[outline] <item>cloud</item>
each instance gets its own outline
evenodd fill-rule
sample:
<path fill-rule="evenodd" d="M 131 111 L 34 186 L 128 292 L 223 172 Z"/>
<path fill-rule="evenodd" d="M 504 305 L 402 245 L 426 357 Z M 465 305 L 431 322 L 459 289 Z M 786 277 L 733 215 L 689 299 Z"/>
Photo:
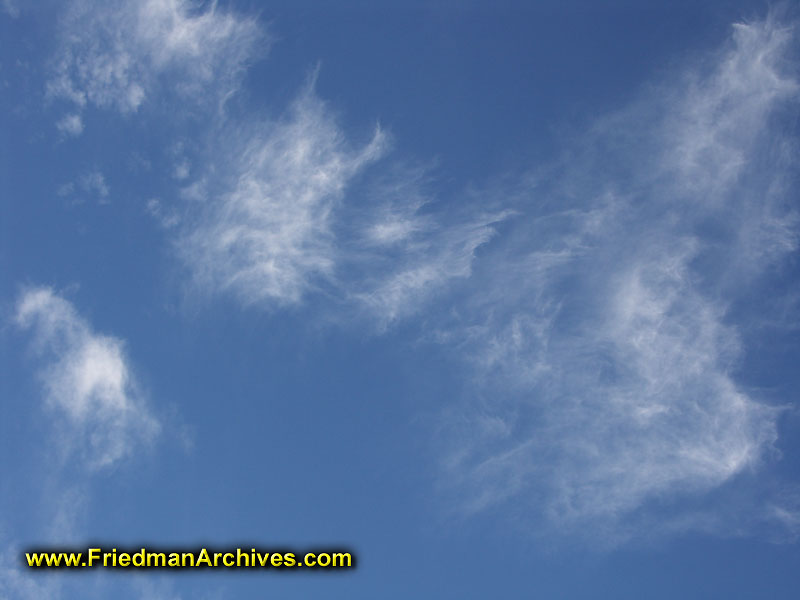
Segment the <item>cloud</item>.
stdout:
<path fill-rule="evenodd" d="M 110 192 L 110 189 L 102 172 L 96 169 L 94 169 L 85 173 L 74 182 L 68 182 L 61 185 L 57 191 L 57 195 L 61 197 L 67 197 L 74 196 L 77 188 L 86 195 L 94 195 L 99 203 L 106 203 Z M 75 202 L 81 202 L 85 198 L 78 198 Z"/>
<path fill-rule="evenodd" d="M 59 186 L 56 193 L 60 197 L 66 197 L 70 196 L 74 193 L 75 187 L 74 182 L 68 182 Z"/>
<path fill-rule="evenodd" d="M 448 213 L 424 193 L 425 169 L 404 169 L 386 159 L 390 143 L 387 135 L 378 126 L 370 140 L 359 145 L 350 141 L 330 110 L 314 91 L 316 73 L 282 119 L 255 126 L 250 122 L 238 137 L 230 125 L 216 128 L 226 132 L 226 141 L 211 145 L 219 150 L 210 160 L 214 167 L 202 170 L 209 174 L 184 188 L 187 209 L 179 249 L 198 289 L 232 295 L 244 305 L 265 308 L 298 306 L 314 295 L 325 295 L 340 312 L 333 320 L 365 316 L 381 330 L 420 311 L 428 300 L 456 280 L 469 277 L 476 249 L 494 236 L 493 225 L 506 219 L 513 211 L 459 210 Z M 230 159 L 219 160 L 220 153 Z"/>
<path fill-rule="evenodd" d="M 117 338 L 96 333 L 71 304 L 48 288 L 31 288 L 22 294 L 17 304 L 15 322 L 20 328 L 32 331 L 35 351 L 46 362 L 39 373 L 47 406 L 63 426 L 65 444 L 70 454 L 76 454 L 92 469 L 112 466 L 132 453 L 139 446 L 152 440 L 159 430 L 159 423 L 147 408 L 125 352 L 123 342 Z"/>
<path fill-rule="evenodd" d="M 173 177 L 177 180 L 183 180 L 188 178 L 190 173 L 190 164 L 185 160 L 176 165 L 173 172 Z"/>
<path fill-rule="evenodd" d="M 12 18 L 16 18 L 19 16 L 20 12 L 19 8 L 13 0 L 2 0 L 1 6 L 3 11 Z"/>
<path fill-rule="evenodd" d="M 732 49 L 728 49 L 708 73 L 701 69 L 691 73 L 681 90 L 682 97 L 672 97 L 675 114 L 665 123 L 672 128 L 661 133 L 670 138 L 668 151 L 662 158 L 668 171 L 677 173 L 676 182 L 694 199 L 702 198 L 705 203 L 724 202 L 730 189 L 749 166 L 754 145 L 761 138 L 770 113 L 778 102 L 797 96 L 798 83 L 792 75 L 781 71 L 780 65 L 792 40 L 792 27 L 782 26 L 772 15 L 763 23 L 733 24 Z"/>
<path fill-rule="evenodd" d="M 65 134 L 77 137 L 82 133 L 84 127 L 82 119 L 79 114 L 69 114 L 57 123 L 58 130 Z"/>
<path fill-rule="evenodd" d="M 104 175 L 99 171 L 95 170 L 85 174 L 80 178 L 79 183 L 82 190 L 88 193 L 94 193 L 102 200 L 108 196 L 110 191 L 106 183 Z"/>
<path fill-rule="evenodd" d="M 151 198 L 146 202 L 145 207 L 146 212 L 154 218 L 162 228 L 169 229 L 174 227 L 179 224 L 180 219 L 175 212 L 165 210 L 160 200 L 156 198 Z"/>
<path fill-rule="evenodd" d="M 206 289 L 230 293 L 247 305 L 277 306 L 298 304 L 313 287 L 334 277 L 338 252 L 334 233 L 335 215 L 349 183 L 368 165 L 381 157 L 386 147 L 386 138 L 379 128 L 365 145 L 357 147 L 347 141 L 323 102 L 318 99 L 310 86 L 293 104 L 287 116 L 278 122 L 249 128 L 225 154 L 234 158 L 229 165 L 216 165 L 228 169 L 208 183 L 207 200 L 200 209 L 202 213 L 186 232 L 180 246 L 182 255 L 191 269 L 196 282 Z"/>
<path fill-rule="evenodd" d="M 444 292 L 455 280 L 466 279 L 471 275 L 476 249 L 488 242 L 496 233 L 494 225 L 508 218 L 513 212 L 505 211 L 471 214 L 458 220 L 451 215 L 439 214 L 422 216 L 420 212 L 425 204 L 414 202 L 404 197 L 396 201 L 390 198 L 388 203 L 379 209 L 360 234 L 359 247 L 350 257 L 355 264 L 362 266 L 357 278 L 351 277 L 343 285 L 351 301 L 368 312 L 383 330 L 395 322 L 419 312 L 425 305 L 427 300 L 438 292 Z"/>
<path fill-rule="evenodd" d="M 449 435 L 441 465 L 462 498 L 461 508 L 469 513 L 497 506 L 530 516 L 542 530 L 622 537 L 675 529 L 706 528 L 687 507 L 715 491 L 745 484 L 772 452 L 781 408 L 766 403 L 737 381 L 745 340 L 741 332 L 758 313 L 758 306 L 741 303 L 797 245 L 797 216 L 789 200 L 796 155 L 781 121 L 790 102 L 796 102 L 799 87 L 785 60 L 792 39 L 790 30 L 771 19 L 734 26 L 731 42 L 709 62 L 655 86 L 622 111 L 597 120 L 562 164 L 527 178 L 509 196 L 518 197 L 520 212 L 502 243 L 492 244 L 475 265 L 471 291 L 450 323 L 439 330 L 437 339 L 463 352 L 477 369 L 478 398 L 450 409 L 442 425 Z M 746 511 L 767 511 L 763 504 L 739 507 Z"/>
<path fill-rule="evenodd" d="M 5 548 L 0 555 L 0 600 L 38 600 L 42 598 L 59 598 L 61 589 L 60 582 L 52 578 L 32 577 L 30 573 L 23 571 L 19 565 L 19 554 L 9 548 Z"/>
<path fill-rule="evenodd" d="M 61 47 L 47 89 L 48 96 L 71 101 L 78 109 L 90 105 L 107 109 L 115 109 L 125 114 L 135 112 L 147 101 L 155 101 L 158 93 L 175 93 L 200 103 L 208 99 L 221 102 L 235 89 L 245 64 L 264 49 L 264 38 L 255 20 L 217 9 L 216 2 L 206 10 L 199 10 L 188 0 L 99 1 L 95 0 L 74 0 L 61 21 Z"/>
<path fill-rule="evenodd" d="M 203 173 L 184 187 L 185 212 L 180 219 L 178 249 L 198 289 L 230 295 L 243 305 L 269 309 L 300 305 L 313 296 L 324 297 L 347 315 L 367 315 L 382 331 L 425 310 L 426 335 L 468 360 L 477 390 L 474 400 L 452 407 L 441 424 L 446 440 L 441 467 L 469 513 L 500 505 L 532 514 L 547 526 L 573 532 L 605 531 L 609 538 L 703 526 L 697 519 L 708 511 L 686 506 L 754 476 L 773 451 L 781 408 L 767 403 L 738 381 L 752 312 L 743 300 L 797 245 L 797 215 L 790 202 L 796 153 L 790 137 L 780 134 L 788 105 L 797 98 L 798 84 L 785 63 L 792 31 L 772 19 L 734 26 L 730 42 L 712 57 L 649 88 L 624 109 L 600 118 L 569 148 L 564 161 L 524 176 L 512 190 L 487 190 L 456 206 L 425 192 L 425 169 L 404 171 L 386 159 L 388 139 L 379 128 L 368 142 L 353 144 L 310 85 L 278 121 L 215 128 L 227 132 Z"/>

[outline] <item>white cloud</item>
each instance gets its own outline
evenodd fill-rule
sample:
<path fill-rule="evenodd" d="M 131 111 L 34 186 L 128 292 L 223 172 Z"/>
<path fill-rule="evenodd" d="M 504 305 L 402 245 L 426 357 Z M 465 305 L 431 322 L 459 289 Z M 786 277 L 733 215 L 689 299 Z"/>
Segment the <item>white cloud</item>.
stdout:
<path fill-rule="evenodd" d="M 681 505 L 754 473 L 777 439 L 778 410 L 761 402 L 736 380 L 743 340 L 728 311 L 744 282 L 753 282 L 797 246 L 797 216 L 785 206 L 795 151 L 774 121 L 787 101 L 796 98 L 798 85 L 781 67 L 789 37 L 788 30 L 769 20 L 735 27 L 730 45 L 701 69 L 674 77 L 618 113 L 599 119 L 564 164 L 527 178 L 509 197 L 514 209 L 477 210 L 472 202 L 449 214 L 425 196 L 418 172 L 401 174 L 383 186 L 361 186 L 353 198 L 356 179 L 384 155 L 387 143 L 381 131 L 360 148 L 350 142 L 310 86 L 284 119 L 235 132 L 229 125 L 212 168 L 183 189 L 189 210 L 182 220 L 181 254 L 201 289 L 231 294 L 243 304 L 267 307 L 297 305 L 317 291 L 370 315 L 382 329 L 429 306 L 425 322 L 447 322 L 430 335 L 468 355 L 484 385 L 478 405 L 456 408 L 447 422 L 453 441 L 442 463 L 472 512 L 515 499 L 555 527 L 578 530 L 588 523 L 621 533 L 632 520 L 656 529 L 644 516 L 655 502 L 661 505 L 661 530 L 693 526 Z M 502 220 L 505 236 L 489 244 Z M 446 300 L 435 307 L 429 301 L 437 294 Z"/>
<path fill-rule="evenodd" d="M 354 258 L 367 265 L 359 280 L 347 282 L 351 298 L 364 307 L 377 319 L 380 327 L 384 328 L 396 321 L 419 311 L 432 295 L 447 288 L 454 280 L 467 278 L 471 275 L 476 249 L 491 239 L 496 234 L 492 225 L 507 219 L 509 212 L 473 216 L 469 222 L 443 225 L 431 219 L 424 219 L 415 212 L 404 216 L 394 210 L 382 213 L 380 218 L 366 229 L 364 236 L 369 249 Z M 408 208 L 415 209 L 413 202 Z"/>
<path fill-rule="evenodd" d="M 201 289 L 233 294 L 242 304 L 266 307 L 297 305 L 318 291 L 333 299 L 340 313 L 352 318 L 354 311 L 369 318 L 380 330 L 419 311 L 433 296 L 446 290 L 456 280 L 469 278 L 476 249 L 494 236 L 494 224 L 508 218 L 512 211 L 473 211 L 462 208 L 457 214 L 429 211 L 431 203 L 423 191 L 424 170 L 402 169 L 394 165 L 376 166 L 389 144 L 386 135 L 378 127 L 371 140 L 359 147 L 349 141 L 324 103 L 314 94 L 314 77 L 283 119 L 254 127 L 251 122 L 238 138 L 229 124 L 224 128 L 228 142 L 215 145 L 214 168 L 203 169 L 208 175 L 183 189 L 189 210 L 180 246 L 181 254 Z M 353 191 L 354 184 L 377 172 L 376 176 Z M 191 210 L 200 210 L 200 217 L 192 218 Z M 220 154 L 231 158 L 220 162 Z"/>
<path fill-rule="evenodd" d="M 730 306 L 797 245 L 797 217 L 787 206 L 793 153 L 779 123 L 784 105 L 797 99 L 798 83 L 783 70 L 790 31 L 769 20 L 734 27 L 732 42 L 710 67 L 656 87 L 621 112 L 598 121 L 563 167 L 549 171 L 527 193 L 529 199 L 503 245 L 491 248 L 474 266 L 473 295 L 461 305 L 454 323 L 439 332 L 439 340 L 465 348 L 483 384 L 479 402 L 452 410 L 445 421 L 452 440 L 441 464 L 466 499 L 464 510 L 474 511 L 513 501 L 514 511 L 535 515 L 543 529 L 621 536 L 708 526 L 691 518 L 681 504 L 753 474 L 776 440 L 779 409 L 764 404 L 735 379 L 744 344 L 739 331 L 749 312 L 730 318 Z"/>
<path fill-rule="evenodd" d="M 211 99 L 220 103 L 234 90 L 244 66 L 264 45 L 262 34 L 255 20 L 217 9 L 216 2 L 202 12 L 187 0 L 99 1 L 95 0 L 74 0 L 62 20 L 62 35 L 59 59 L 47 87 L 49 96 L 67 99 L 79 107 L 91 104 L 101 108 L 114 108 L 123 113 L 135 112 L 158 92 L 176 93 L 200 103 Z"/>
<path fill-rule="evenodd" d="M 147 409 L 120 339 L 94 332 L 71 304 L 48 288 L 34 288 L 24 292 L 18 301 L 15 321 L 20 328 L 33 330 L 35 351 L 48 362 L 40 371 L 47 407 L 60 417 L 58 422 L 64 425 L 65 442 L 69 451 L 77 453 L 91 469 L 110 466 L 129 455 L 141 444 L 147 443 L 158 433 L 159 424 Z"/>
<path fill-rule="evenodd" d="M 109 194 L 110 191 L 103 175 L 100 171 L 94 170 L 83 175 L 79 180 L 79 185 L 84 192 L 96 194 L 102 202 Z"/>
<path fill-rule="evenodd" d="M 79 197 L 73 201 L 77 203 L 84 201 L 86 196 L 94 196 L 97 201 L 102 204 L 107 202 L 110 191 L 109 187 L 102 172 L 96 169 L 93 169 L 83 174 L 75 181 L 62 184 L 57 190 L 58 197 L 70 197 L 75 196 L 76 190 L 83 192 L 84 197 Z"/>
<path fill-rule="evenodd" d="M 207 191 L 209 196 L 200 219 L 187 232 L 182 244 L 182 254 L 199 284 L 212 290 L 232 293 L 245 304 L 278 305 L 297 304 L 319 281 L 332 280 L 337 263 L 338 248 L 335 242 L 335 214 L 348 185 L 364 168 L 382 155 L 386 146 L 385 135 L 378 129 L 370 142 L 360 148 L 352 148 L 324 105 L 309 88 L 293 105 L 289 115 L 279 122 L 249 129 L 225 154 L 233 158 L 226 173 L 210 186 L 222 189 Z"/>
<path fill-rule="evenodd" d="M 169 211 L 165 210 L 160 200 L 156 198 L 151 198 L 146 203 L 145 208 L 148 214 L 157 220 L 160 226 L 165 229 L 169 229 L 174 227 L 180 223 L 180 219 L 174 211 Z"/>
<path fill-rule="evenodd" d="M 184 160 L 175 166 L 173 173 L 173 177 L 177 180 L 184 180 L 188 178 L 190 173 L 190 165 L 188 161 Z"/>
<path fill-rule="evenodd" d="M 57 123 L 58 130 L 65 134 L 77 137 L 82 133 L 84 127 L 81 116 L 78 114 L 69 114 Z"/>
<path fill-rule="evenodd" d="M 496 233 L 494 225 L 508 218 L 513 211 L 501 210 L 488 211 L 469 201 L 454 209 L 442 206 L 425 190 L 430 178 L 426 169 L 402 168 L 395 164 L 383 170 L 360 193 L 366 200 L 350 202 L 341 208 L 337 242 L 340 249 L 340 276 L 336 283 L 341 296 L 352 308 L 366 316 L 381 330 L 422 311 L 433 298 L 446 295 L 458 281 L 468 279 L 471 274 L 477 248 L 489 241 Z"/>
<path fill-rule="evenodd" d="M 676 171 L 679 176 L 676 180 L 695 201 L 712 202 L 738 182 L 742 171 L 749 167 L 754 144 L 761 138 L 770 113 L 778 102 L 796 96 L 799 84 L 793 77 L 782 72 L 780 67 L 792 38 L 792 28 L 783 26 L 770 16 L 765 23 L 734 24 L 731 44 L 718 63 L 713 65 L 711 73 L 693 72 L 689 84 L 680 88 L 681 96 L 673 98 L 676 115 L 665 123 L 670 128 L 662 133 L 672 138 L 664 159 L 670 171 Z"/>

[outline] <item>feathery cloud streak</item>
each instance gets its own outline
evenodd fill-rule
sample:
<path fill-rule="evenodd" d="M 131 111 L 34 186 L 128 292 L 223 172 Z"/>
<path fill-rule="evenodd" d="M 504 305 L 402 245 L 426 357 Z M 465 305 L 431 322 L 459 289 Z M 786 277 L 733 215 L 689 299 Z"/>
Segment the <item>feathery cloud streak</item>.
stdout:
<path fill-rule="evenodd" d="M 297 304 L 316 281 L 332 278 L 337 252 L 333 230 L 333 214 L 349 181 L 383 154 L 386 146 L 385 135 L 378 129 L 369 143 L 358 150 L 350 146 L 323 104 L 309 88 L 295 102 L 286 118 L 279 122 L 265 125 L 235 141 L 229 155 L 234 157 L 228 174 L 209 184 L 211 196 L 202 208 L 203 214 L 188 232 L 181 246 L 182 254 L 192 269 L 198 283 L 211 289 L 231 292 L 245 304 L 261 303 L 283 305 Z"/>
<path fill-rule="evenodd" d="M 475 249 L 493 236 L 492 224 L 507 217 L 509 212 L 471 216 L 461 224 L 445 226 L 418 212 L 427 202 L 420 191 L 419 175 L 403 173 L 359 193 L 369 198 L 357 203 L 347 194 L 348 190 L 388 152 L 389 140 L 379 127 L 370 141 L 359 148 L 350 143 L 326 105 L 315 95 L 312 80 L 282 120 L 253 127 L 238 138 L 225 128 L 226 140 L 213 146 L 229 148 L 224 154 L 235 158 L 231 162 L 215 160 L 215 179 L 207 177 L 186 189 L 201 200 L 188 208 L 199 207 L 199 218 L 187 218 L 179 250 L 200 289 L 233 294 L 241 303 L 266 308 L 299 304 L 316 291 L 322 291 L 369 314 L 382 327 L 419 309 L 427 297 L 452 279 L 468 276 Z"/>
<path fill-rule="evenodd" d="M 680 516 L 680 500 L 699 497 L 757 466 L 776 439 L 778 409 L 761 403 L 736 382 L 743 322 L 729 319 L 729 307 L 771 267 L 797 247 L 797 218 L 787 199 L 793 152 L 779 122 L 783 109 L 797 98 L 798 82 L 784 70 L 784 58 L 792 40 L 790 30 L 771 20 L 736 25 L 731 43 L 712 65 L 648 93 L 625 110 L 597 122 L 567 164 L 535 179 L 534 189 L 520 192 L 529 199 L 525 217 L 516 220 L 508 239 L 488 252 L 484 264 L 475 265 L 478 290 L 466 303 L 465 320 L 441 333 L 443 341 L 461 343 L 483 374 L 486 398 L 472 407 L 455 409 L 447 421 L 453 440 L 443 465 L 450 478 L 469 492 L 468 512 L 512 501 L 543 518 L 540 522 L 577 530 L 588 523 L 608 527 L 619 535 L 635 520 L 652 529 L 655 521 L 647 521 L 648 509 L 658 503 L 662 525 Z M 682 519 L 682 527 L 701 526 Z"/>

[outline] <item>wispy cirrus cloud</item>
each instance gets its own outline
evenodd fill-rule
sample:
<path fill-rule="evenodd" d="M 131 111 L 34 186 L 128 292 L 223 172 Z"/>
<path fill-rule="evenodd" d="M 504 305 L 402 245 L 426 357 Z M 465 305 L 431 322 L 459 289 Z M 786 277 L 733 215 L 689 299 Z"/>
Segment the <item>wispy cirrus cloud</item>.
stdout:
<path fill-rule="evenodd" d="M 32 332 L 34 352 L 44 360 L 39 375 L 47 407 L 58 417 L 66 450 L 91 469 L 110 467 L 126 457 L 142 444 L 148 444 L 159 431 L 160 425 L 146 405 L 120 339 L 95 332 L 73 305 L 49 288 L 32 288 L 24 292 L 18 300 L 15 321 L 18 327 Z"/>
<path fill-rule="evenodd" d="M 754 145 L 764 141 L 763 134 L 765 125 L 769 125 L 770 115 L 780 102 L 796 96 L 799 84 L 793 74 L 782 72 L 781 64 L 788 58 L 787 51 L 793 40 L 793 26 L 782 25 L 772 15 L 763 23 L 738 23 L 733 25 L 732 38 L 733 49 L 726 51 L 709 66 L 702 66 L 689 72 L 682 86 L 668 95 L 672 113 L 664 123 L 665 128 L 659 133 L 669 140 L 666 151 L 660 158 L 668 172 L 678 174 L 674 182 L 691 198 L 712 205 L 715 201 L 728 202 L 730 189 L 753 164 Z"/>
<path fill-rule="evenodd" d="M 494 224 L 507 218 L 512 211 L 461 210 L 454 216 L 426 209 L 431 202 L 423 190 L 424 170 L 398 169 L 387 157 L 390 143 L 387 135 L 378 127 L 369 141 L 359 146 L 350 141 L 325 103 L 314 93 L 314 76 L 281 120 L 248 127 L 242 136 L 231 135 L 231 127 L 225 127 L 227 141 L 213 147 L 225 147 L 229 161 L 215 159 L 213 176 L 199 180 L 185 189 L 195 199 L 188 203 L 189 213 L 179 245 L 181 255 L 200 289 L 231 294 L 245 305 L 269 308 L 301 304 L 317 291 L 333 298 L 337 306 L 347 305 L 349 316 L 355 311 L 365 315 L 381 329 L 420 310 L 432 295 L 447 288 L 452 281 L 469 277 L 476 249 L 494 236 Z M 191 210 L 197 210 L 199 217 L 191 219 Z M 371 176 L 371 184 L 357 185 Z"/>
<path fill-rule="evenodd" d="M 88 105 L 117 110 L 124 114 L 136 112 L 146 101 L 156 101 L 159 93 L 174 94 L 197 103 L 207 101 L 222 102 L 235 89 L 246 63 L 266 49 L 263 32 L 254 19 L 219 9 L 215 3 L 206 10 L 200 10 L 188 0 L 157 0 L 100 2 L 95 0 L 76 0 L 69 5 L 61 23 L 61 47 L 47 87 L 48 97 L 68 100 L 79 110 Z M 78 135 L 74 114 L 60 121 L 71 134 Z"/>
<path fill-rule="evenodd" d="M 355 234 L 355 249 L 350 255 L 357 276 L 347 279 L 342 285 L 347 291 L 346 295 L 355 306 L 364 311 L 384 330 L 392 324 L 421 312 L 429 300 L 438 293 L 445 293 L 456 282 L 470 277 L 478 248 L 491 240 L 496 234 L 496 224 L 509 218 L 514 213 L 508 209 L 491 212 L 478 210 L 466 215 L 450 215 L 438 213 L 421 213 L 425 205 L 424 201 L 414 202 L 415 193 L 401 198 L 382 196 L 383 205 L 373 212 L 364 228 Z"/>
<path fill-rule="evenodd" d="M 503 243 L 491 248 L 476 266 L 475 291 L 460 309 L 458 321 L 438 334 L 443 342 L 461 347 L 479 368 L 484 386 L 480 402 L 452 409 L 443 426 L 453 435 L 442 468 L 469 500 L 462 505 L 469 513 L 501 504 L 532 516 L 546 530 L 607 532 L 610 538 L 650 533 L 657 529 L 705 527 L 686 517 L 685 504 L 755 472 L 776 442 L 779 408 L 764 403 L 736 380 L 744 343 L 741 332 L 754 308 L 731 315 L 731 306 L 797 246 L 797 219 L 789 184 L 796 154 L 780 122 L 789 103 L 797 101 L 798 83 L 784 61 L 793 38 L 791 30 L 771 19 L 735 26 L 731 42 L 711 62 L 659 85 L 621 112 L 597 121 L 566 164 L 534 179 L 536 186 L 516 191 L 524 211 Z M 627 527 L 635 521 L 641 526 L 635 533 Z M 796 505 L 780 509 L 797 515 Z"/>
<path fill-rule="evenodd" d="M 490 210 L 474 202 L 458 211 L 442 208 L 424 193 L 419 174 L 404 173 L 382 186 L 359 186 L 366 176 L 386 170 L 389 136 L 378 127 L 368 140 L 354 144 L 310 84 L 279 120 L 234 119 L 219 114 L 207 133 L 215 152 L 176 164 L 172 176 L 185 184 L 183 212 L 168 215 L 156 200 L 147 209 L 176 230 L 178 252 L 198 289 L 231 296 L 243 305 L 269 309 L 299 305 L 319 293 L 370 317 L 380 330 L 425 311 L 425 322 L 441 324 L 431 336 L 478 367 L 483 399 L 454 408 L 444 427 L 452 436 L 442 467 L 466 499 L 467 512 L 512 502 L 554 526 L 576 531 L 588 523 L 621 533 L 635 520 L 653 528 L 645 515 L 660 502 L 663 529 L 698 526 L 681 508 L 681 501 L 698 499 L 756 471 L 776 441 L 779 409 L 765 404 L 737 380 L 749 312 L 736 309 L 737 299 L 797 246 L 797 213 L 790 201 L 796 154 L 791 138 L 782 134 L 783 111 L 797 98 L 798 82 L 786 63 L 787 49 L 794 43 L 792 30 L 770 19 L 735 26 L 730 43 L 710 59 L 670 78 L 620 111 L 597 120 L 562 164 L 525 179 L 504 203 L 493 199 Z M 80 3 L 66 24 L 86 23 L 101 44 L 86 45 L 79 34 L 69 39 L 49 93 L 74 101 L 134 113 L 167 74 L 178 73 L 178 93 L 211 84 L 223 99 L 262 37 L 251 21 L 213 10 L 194 12 L 178 0 L 125 4 L 118 15 Z M 790 505 L 775 505 L 770 513 L 789 525 L 797 512 Z"/>
<path fill-rule="evenodd" d="M 240 136 L 226 154 L 234 158 L 228 164 L 216 165 L 224 169 L 215 181 L 206 181 L 205 199 L 198 208 L 200 215 L 185 232 L 180 248 L 196 282 L 207 289 L 232 293 L 245 304 L 278 305 L 297 304 L 314 285 L 333 279 L 339 250 L 335 241 L 335 213 L 349 183 L 370 164 L 382 156 L 387 146 L 386 135 L 378 128 L 369 142 L 359 148 L 349 143 L 324 104 L 309 87 L 294 103 L 286 116 L 277 122 L 252 127 Z"/>
<path fill-rule="evenodd" d="M 420 197 L 418 175 L 405 173 L 386 186 L 375 186 L 369 200 L 354 202 L 347 193 L 364 173 L 382 171 L 375 166 L 390 148 L 387 134 L 378 127 L 369 141 L 353 143 L 314 89 L 315 75 L 282 117 L 276 120 L 231 117 L 214 111 L 199 136 L 212 150 L 195 166 L 183 153 L 182 141 L 174 146 L 172 177 L 183 185 L 184 211 L 166 214 L 161 201 L 150 200 L 146 210 L 171 227 L 181 222 L 178 249 L 198 289 L 231 294 L 245 304 L 266 307 L 297 305 L 313 291 L 324 289 L 342 303 L 369 316 L 382 328 L 418 311 L 432 296 L 470 274 L 475 250 L 494 236 L 494 224 L 508 217 L 509 211 L 461 211 L 460 216 L 422 214 L 431 200 Z M 64 134 L 80 135 L 84 124 L 81 109 L 89 105 L 133 114 L 149 99 L 194 96 L 222 101 L 235 89 L 244 68 L 266 46 L 266 37 L 257 20 L 212 6 L 203 10 L 184 0 L 98 3 L 93 0 L 74 0 L 62 19 L 62 48 L 48 85 L 48 96 L 71 101 L 75 106 L 57 125 Z M 104 180 L 83 178 L 62 188 L 61 194 L 70 194 L 77 185 L 104 198 L 108 192 Z M 362 227 L 356 231 L 351 220 Z"/>

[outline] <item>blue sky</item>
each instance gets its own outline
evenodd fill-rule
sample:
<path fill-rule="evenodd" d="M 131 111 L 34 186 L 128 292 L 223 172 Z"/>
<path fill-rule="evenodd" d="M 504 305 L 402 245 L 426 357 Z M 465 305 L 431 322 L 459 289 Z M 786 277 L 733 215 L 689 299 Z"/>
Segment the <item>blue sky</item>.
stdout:
<path fill-rule="evenodd" d="M 710 598 L 796 597 L 800 521 L 800 443 L 797 410 L 800 303 L 798 260 L 798 33 L 793 6 L 746 2 L 402 2 L 190 2 L 186 0 L 24 2 L 2 0 L 0 75 L 2 243 L 0 247 L 0 457 L 0 598 L 410 598 Z M 342 545 L 358 554 L 358 569 L 345 573 L 34 573 L 20 567 L 20 552 L 34 545 L 81 546 L 91 541 L 105 545 L 318 547 Z"/>

